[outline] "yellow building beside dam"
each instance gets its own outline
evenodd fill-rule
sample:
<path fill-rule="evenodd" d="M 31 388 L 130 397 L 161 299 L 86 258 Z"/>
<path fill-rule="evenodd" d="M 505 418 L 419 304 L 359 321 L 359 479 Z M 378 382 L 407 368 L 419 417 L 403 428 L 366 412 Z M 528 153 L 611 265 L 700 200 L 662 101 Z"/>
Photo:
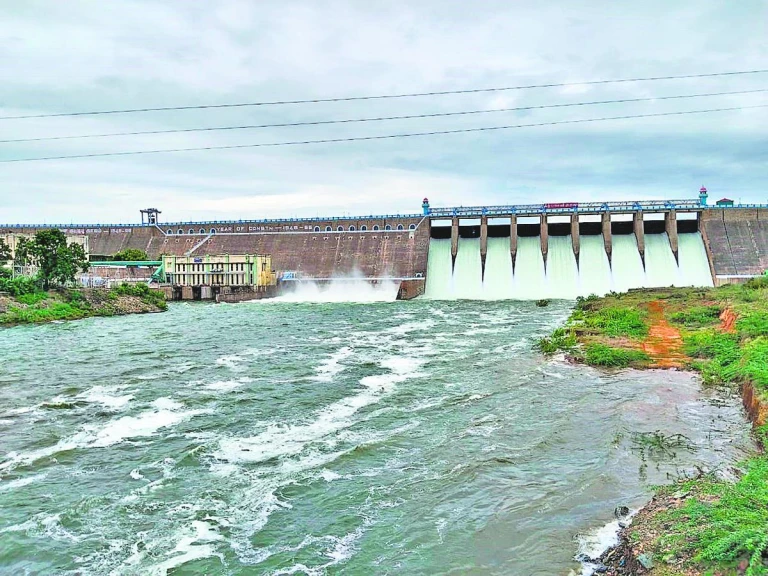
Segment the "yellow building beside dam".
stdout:
<path fill-rule="evenodd" d="M 163 256 L 162 261 L 167 283 L 177 286 L 199 286 L 222 287 L 247 286 L 259 289 L 277 285 L 276 274 L 272 267 L 272 257 L 268 255 L 227 255 L 185 256 Z"/>

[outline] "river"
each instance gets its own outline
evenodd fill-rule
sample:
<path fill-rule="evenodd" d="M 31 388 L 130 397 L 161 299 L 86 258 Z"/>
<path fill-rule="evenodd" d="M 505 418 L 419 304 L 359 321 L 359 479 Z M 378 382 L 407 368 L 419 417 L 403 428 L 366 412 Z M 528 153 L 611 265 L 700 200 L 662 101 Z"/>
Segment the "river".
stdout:
<path fill-rule="evenodd" d="M 444 574 L 565 575 L 582 570 L 573 556 L 604 538 L 616 505 L 641 506 L 654 486 L 697 467 L 718 467 L 741 458 L 750 449 L 749 430 L 737 397 L 701 389 L 697 379 L 683 372 L 604 372 L 541 357 L 531 348 L 535 340 L 566 320 L 570 304 L 556 302 L 542 309 L 525 302 L 434 302 L 308 303 L 263 301 L 233 305 L 173 304 L 165 314 L 107 318 L 0 330 L 0 574 Z M 655 431 L 688 436 L 691 445 L 668 452 L 650 450 L 637 435 Z"/>

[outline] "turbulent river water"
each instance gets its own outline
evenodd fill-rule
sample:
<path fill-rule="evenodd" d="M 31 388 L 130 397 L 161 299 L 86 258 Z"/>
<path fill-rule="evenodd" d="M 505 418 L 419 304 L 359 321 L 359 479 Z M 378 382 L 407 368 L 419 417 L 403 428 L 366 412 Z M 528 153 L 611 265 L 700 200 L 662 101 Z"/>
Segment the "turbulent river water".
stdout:
<path fill-rule="evenodd" d="M 742 457 L 751 444 L 738 399 L 702 389 L 693 376 L 678 372 L 604 372 L 543 358 L 531 349 L 535 341 L 567 318 L 569 303 L 538 308 L 530 302 L 415 302 L 335 303 L 258 302 L 233 305 L 176 304 L 166 314 L 112 318 L 0 330 L 0 574 L 459 574 L 564 575 L 582 570 L 573 557 L 605 537 L 616 505 L 640 506 L 653 486 L 698 467 L 718 467 Z M 655 452 L 638 435 L 655 431 L 686 435 L 691 446 Z"/>

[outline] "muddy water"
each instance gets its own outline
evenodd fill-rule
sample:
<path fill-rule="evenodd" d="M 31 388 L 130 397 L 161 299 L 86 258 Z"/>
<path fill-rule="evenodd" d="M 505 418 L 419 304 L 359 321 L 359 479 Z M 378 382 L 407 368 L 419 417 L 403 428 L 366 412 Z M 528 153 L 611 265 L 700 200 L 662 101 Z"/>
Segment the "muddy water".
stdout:
<path fill-rule="evenodd" d="M 555 303 L 544 309 L 523 302 L 417 302 L 356 304 L 253 303 L 234 305 L 175 305 L 164 315 L 109 318 L 0 331 L 0 574 L 517 574 L 553 575 L 581 569 L 573 559 L 581 543 L 595 539 L 617 504 L 640 505 L 652 486 L 698 467 L 715 467 L 740 458 L 751 444 L 739 399 L 702 392 L 696 380 L 682 372 L 606 373 L 542 358 L 531 350 L 534 341 L 565 320 L 569 306 Z M 637 435 L 658 430 L 688 436 L 692 448 L 663 454 L 648 451 Z"/>

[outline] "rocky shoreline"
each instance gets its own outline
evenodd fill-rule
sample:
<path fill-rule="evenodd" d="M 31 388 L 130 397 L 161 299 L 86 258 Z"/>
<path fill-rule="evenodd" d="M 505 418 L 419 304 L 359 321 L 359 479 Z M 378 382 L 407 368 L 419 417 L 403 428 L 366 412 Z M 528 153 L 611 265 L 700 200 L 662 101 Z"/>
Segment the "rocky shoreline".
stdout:
<path fill-rule="evenodd" d="M 46 292 L 38 292 L 15 297 L 0 294 L 0 327 L 9 327 L 26 324 L 38 324 L 59 321 L 77 320 L 97 316 L 118 316 L 134 314 L 159 313 L 168 309 L 162 292 L 150 289 L 145 285 L 137 285 L 105 289 L 94 288 L 54 290 Z"/>

